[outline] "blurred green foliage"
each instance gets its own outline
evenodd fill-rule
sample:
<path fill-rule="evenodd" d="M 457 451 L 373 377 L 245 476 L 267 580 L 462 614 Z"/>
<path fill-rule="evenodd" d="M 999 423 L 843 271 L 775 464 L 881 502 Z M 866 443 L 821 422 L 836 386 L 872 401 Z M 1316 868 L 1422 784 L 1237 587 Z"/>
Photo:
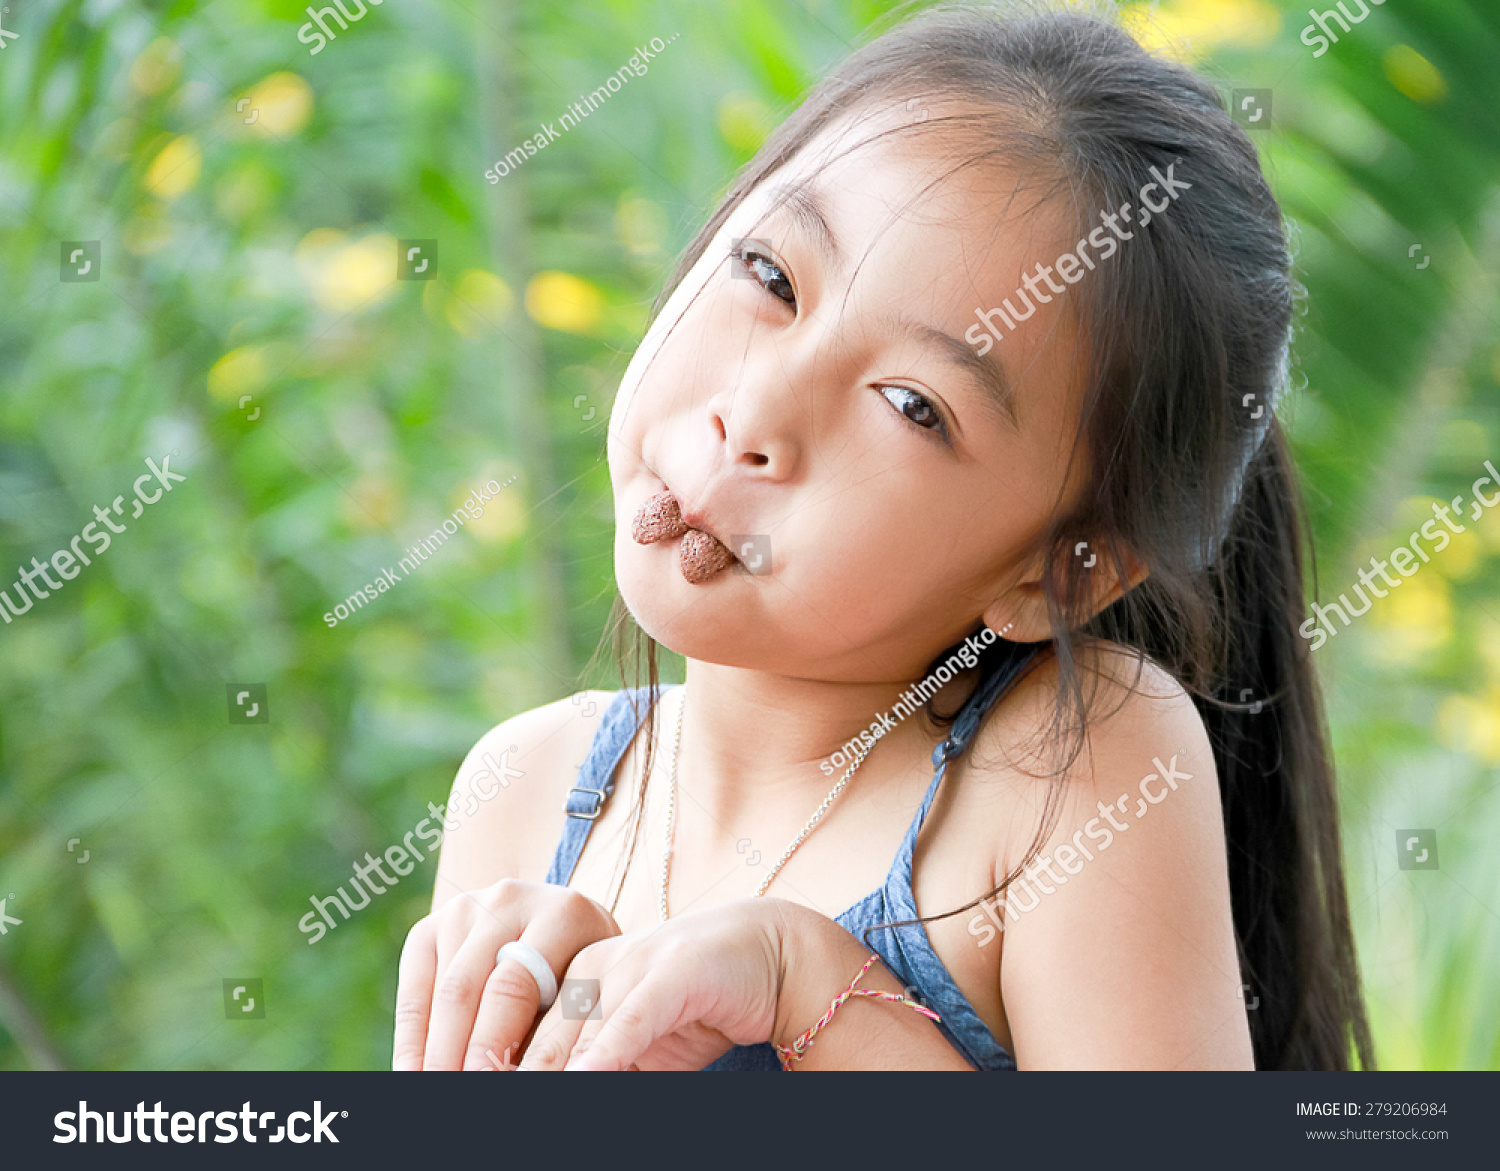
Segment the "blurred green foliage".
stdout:
<path fill-rule="evenodd" d="M 355 1068 L 387 1065 L 397 950 L 431 895 L 431 862 L 311 949 L 295 923 L 365 855 L 398 841 L 445 793 L 466 748 L 496 721 L 594 682 L 610 687 L 609 665 L 585 670 L 609 611 L 612 521 L 602 439 L 610 397 L 675 255 L 780 115 L 892 5 L 861 0 L 607 0 L 538 5 L 386 0 L 310 53 L 298 2 L 21 2 L 5 15 L 0 95 L 0 566 L 48 558 L 164 454 L 186 476 L 60 593 L 0 630 L 0 895 L 20 924 L 0 939 L 0 1068 Z M 1500 453 L 1500 336 L 1495 275 L 1500 269 L 1500 11 L 1490 4 L 1413 0 L 1381 7 L 1318 59 L 1299 37 L 1306 15 L 1257 0 L 1178 0 L 1129 8 L 1143 36 L 1195 61 L 1224 88 L 1273 91 L 1261 153 L 1293 224 L 1307 298 L 1295 392 L 1282 407 L 1308 481 L 1324 596 L 1346 589 L 1371 553 L 1384 554 Z M 1499 519 L 1494 512 L 1319 654 L 1340 766 L 1352 900 L 1381 1063 L 1413 1068 L 1500 1067 L 1500 863 L 1486 836 L 1500 826 Z M 487 482 L 516 478 L 422 568 L 334 627 L 323 618 Z M 670 43 L 603 106 L 494 185 L 482 172 L 621 68 L 653 36 Z M 1441 869 L 1400 871 L 1396 830 L 1436 828 Z M 222 981 L 264 978 L 265 1020 L 225 1020 Z M 435 280 L 396 281 L 397 241 L 437 241 Z M 230 723 L 227 685 L 266 683 L 270 723 Z M 63 241 L 100 241 L 99 280 L 63 280 Z"/>

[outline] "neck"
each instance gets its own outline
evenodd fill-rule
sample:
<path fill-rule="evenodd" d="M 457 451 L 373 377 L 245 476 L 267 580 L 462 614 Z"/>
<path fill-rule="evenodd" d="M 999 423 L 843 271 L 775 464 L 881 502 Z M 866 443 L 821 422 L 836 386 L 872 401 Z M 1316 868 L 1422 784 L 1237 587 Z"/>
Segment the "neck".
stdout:
<path fill-rule="evenodd" d="M 881 773 L 893 762 L 920 762 L 944 735 L 917 712 L 907 716 L 891 710 L 918 681 L 828 682 L 788 677 L 688 660 L 686 703 L 679 782 L 721 825 L 734 825 L 769 802 L 794 801 L 811 811 L 853 761 L 852 754 L 833 760 L 863 730 L 887 716 L 893 723 L 867 752 L 881 762 Z M 954 712 L 973 687 L 974 673 L 968 670 L 937 692 L 936 710 Z M 669 753 L 676 726 L 679 697 L 661 712 L 661 742 Z M 871 770 L 867 761 L 859 771 Z"/>

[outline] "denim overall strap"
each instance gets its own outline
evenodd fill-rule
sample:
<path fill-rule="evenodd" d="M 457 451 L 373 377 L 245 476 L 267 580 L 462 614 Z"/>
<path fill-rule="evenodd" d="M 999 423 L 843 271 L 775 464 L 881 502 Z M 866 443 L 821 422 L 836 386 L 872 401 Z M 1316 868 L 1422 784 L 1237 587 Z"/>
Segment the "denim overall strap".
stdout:
<path fill-rule="evenodd" d="M 942 1017 L 940 1028 L 973 1066 L 982 1069 L 1014 1069 L 1014 1058 L 1002 1047 L 958 987 L 933 948 L 924 924 L 913 923 L 868 936 L 872 943 L 883 935 L 888 941 L 896 966 L 922 993 L 926 1004 Z M 901 845 L 884 889 L 884 910 L 893 922 L 920 918 L 912 886 L 913 858 L 916 841 L 949 764 L 967 750 L 976 735 L 985 715 L 1037 656 L 1045 644 L 1017 646 L 1011 658 L 998 666 L 967 700 L 954 721 L 948 737 L 933 750 L 935 775 Z"/>
<path fill-rule="evenodd" d="M 568 791 L 565 824 L 545 882 L 565 886 L 569 883 L 592 827 L 614 789 L 614 775 L 620 761 L 636 733 L 648 699 L 646 687 L 619 692 L 611 702 L 596 732 L 588 754 L 579 770 L 576 785 Z"/>
<path fill-rule="evenodd" d="M 954 759 L 966 750 L 976 734 L 985 716 L 1002 695 L 1010 688 L 1025 668 L 1040 654 L 1046 643 L 1014 645 L 1010 658 L 997 666 L 966 701 L 955 718 L 948 737 L 934 749 L 932 759 L 934 766 L 940 768 L 947 761 Z M 924 803 L 921 813 L 924 817 L 928 806 Z M 929 792 L 929 802 L 933 792 Z"/>

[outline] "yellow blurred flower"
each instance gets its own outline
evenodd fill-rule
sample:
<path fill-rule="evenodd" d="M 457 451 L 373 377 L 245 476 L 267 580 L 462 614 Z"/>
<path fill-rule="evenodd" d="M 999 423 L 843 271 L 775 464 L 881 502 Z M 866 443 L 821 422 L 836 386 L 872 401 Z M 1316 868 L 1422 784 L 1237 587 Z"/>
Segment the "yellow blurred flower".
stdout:
<path fill-rule="evenodd" d="M 1488 677 L 1494 685 L 1500 686 L 1500 616 L 1481 611 L 1474 618 L 1474 640 L 1481 657 L 1484 661 Z"/>
<path fill-rule="evenodd" d="M 774 124 L 774 118 L 764 103 L 752 95 L 734 94 L 724 97 L 719 103 L 717 117 L 719 129 L 725 140 L 735 149 L 745 153 L 750 153 L 758 149 L 769 134 Z"/>
<path fill-rule="evenodd" d="M 1500 688 L 1491 688 L 1481 698 L 1455 694 L 1447 697 L 1439 707 L 1435 723 L 1439 741 L 1450 750 L 1470 753 L 1488 765 L 1500 764 Z"/>
<path fill-rule="evenodd" d="M 1437 102 L 1446 96 L 1448 89 L 1445 79 L 1433 64 L 1406 44 L 1396 44 L 1387 50 L 1383 58 L 1385 73 L 1397 90 L 1413 100 L 1426 104 Z"/>
<path fill-rule="evenodd" d="M 122 234 L 122 241 L 126 250 L 134 255 L 143 256 L 151 254 L 165 247 L 172 239 L 172 225 L 162 205 L 153 201 L 142 205 L 127 223 Z"/>
<path fill-rule="evenodd" d="M 1373 624 L 1384 635 L 1377 643 L 1377 656 L 1392 661 L 1408 661 L 1443 645 L 1451 635 L 1452 607 L 1447 582 L 1428 565 L 1403 580 L 1399 587 L 1388 589 L 1388 597 L 1373 600 Z"/>
<path fill-rule="evenodd" d="M 517 480 L 503 488 L 502 492 L 484 504 L 484 515 L 478 520 L 470 521 L 477 535 L 487 543 L 500 543 L 514 540 L 527 530 L 526 506 L 521 481 Z M 507 477 L 501 477 L 497 482 L 504 484 Z"/>
<path fill-rule="evenodd" d="M 386 233 L 374 233 L 351 243 L 344 234 L 332 229 L 315 229 L 304 237 L 295 251 L 295 261 L 317 304 L 322 308 L 336 312 L 368 309 L 388 298 L 396 288 L 396 239 Z"/>
<path fill-rule="evenodd" d="M 171 140 L 157 155 L 145 173 L 144 184 L 153 194 L 167 201 L 173 201 L 193 188 L 201 173 L 201 151 L 192 135 L 182 135 Z"/>
<path fill-rule="evenodd" d="M 267 76 L 250 89 L 245 96 L 250 99 L 243 111 L 235 111 L 244 125 L 243 118 L 254 118 L 245 128 L 248 132 L 264 137 L 283 137 L 295 134 L 305 127 L 312 115 L 314 102 L 311 88 L 301 76 L 289 72 L 278 72 Z"/>
<path fill-rule="evenodd" d="M 635 256 L 653 256 L 661 252 L 667 237 L 669 225 L 666 214 L 659 205 L 648 199 L 636 197 L 626 197 L 621 200 L 615 217 L 617 233 L 629 252 Z"/>
<path fill-rule="evenodd" d="M 1447 549 L 1441 554 L 1434 556 L 1433 564 L 1440 567 L 1443 574 L 1453 580 L 1463 581 L 1471 579 L 1477 573 L 1482 561 L 1481 543 L 1472 528 L 1467 527 L 1463 533 L 1450 534 L 1451 540 Z"/>
<path fill-rule="evenodd" d="M 494 329 L 513 311 L 515 297 L 509 286 L 496 275 L 482 269 L 467 269 L 459 276 L 445 310 L 446 317 L 451 326 L 463 336 L 472 338 Z"/>
<path fill-rule="evenodd" d="M 1500 505 L 1488 507 L 1483 511 L 1478 521 L 1466 521 L 1477 534 L 1480 541 L 1490 553 L 1500 553 Z M 1481 490 L 1492 499 L 1499 488 L 1493 485 L 1484 485 Z"/>
<path fill-rule="evenodd" d="M 589 334 L 599 325 L 604 307 L 604 296 L 597 287 L 582 278 L 561 271 L 544 271 L 533 277 L 528 286 L 525 298 L 528 314 L 541 325 L 564 332 Z"/>
<path fill-rule="evenodd" d="M 469 499 L 475 485 L 493 482 L 502 486 L 501 491 L 490 499 L 476 504 L 484 511 L 478 519 L 466 514 L 465 527 L 480 541 L 487 544 L 496 544 L 511 540 L 524 531 L 526 526 L 523 483 L 514 467 L 492 464 L 471 480 L 466 480 L 455 486 L 450 505 L 450 511 L 457 510 Z"/>
<path fill-rule="evenodd" d="M 351 528 L 364 531 L 390 528 L 395 518 L 400 499 L 396 484 L 389 476 L 373 471 L 360 476 L 343 497 L 343 516 Z"/>
<path fill-rule="evenodd" d="M 180 46 L 170 38 L 162 37 L 153 41 L 141 52 L 132 65 L 129 72 L 129 83 L 136 92 L 145 96 L 153 96 L 169 88 L 177 79 L 180 74 L 183 53 Z"/>
<path fill-rule="evenodd" d="M 1281 33 L 1282 15 L 1268 0 L 1174 0 L 1166 4 L 1131 3 L 1121 7 L 1120 14 L 1123 25 L 1148 51 L 1181 61 L 1199 60 L 1221 44 L 1254 48 L 1267 46 Z"/>
<path fill-rule="evenodd" d="M 210 397 L 223 402 L 237 404 L 240 396 L 257 392 L 265 386 L 269 376 L 268 347 L 257 345 L 247 345 L 232 350 L 222 356 L 208 372 L 207 386 Z"/>
<path fill-rule="evenodd" d="M 1419 534 L 1418 546 L 1427 550 L 1430 560 L 1422 572 L 1456 580 L 1467 580 L 1478 570 L 1482 555 L 1481 546 L 1464 513 L 1469 503 L 1465 494 L 1460 509 L 1454 509 L 1451 500 L 1441 500 L 1431 495 L 1416 495 L 1403 499 L 1394 511 L 1395 528 L 1383 553 L 1371 546 L 1370 551 L 1385 557 L 1402 538 L 1403 532 L 1408 540 L 1413 532 Z M 1466 531 L 1454 533 L 1438 519 L 1434 506 L 1446 509 L 1451 520 Z M 1422 535 L 1421 530 L 1427 526 L 1432 538 Z M 1453 451 L 1452 447 L 1445 444 L 1444 451 Z M 1443 545 L 1442 551 L 1436 551 L 1439 544 Z"/>

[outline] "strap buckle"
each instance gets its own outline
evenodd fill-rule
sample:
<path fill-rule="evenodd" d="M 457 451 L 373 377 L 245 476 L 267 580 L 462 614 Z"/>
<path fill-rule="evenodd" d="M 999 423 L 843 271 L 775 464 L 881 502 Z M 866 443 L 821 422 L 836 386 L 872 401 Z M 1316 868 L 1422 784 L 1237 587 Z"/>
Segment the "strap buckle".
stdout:
<path fill-rule="evenodd" d="M 566 814 L 570 817 L 592 821 L 597 819 L 601 814 L 604 802 L 608 795 L 605 790 L 582 787 L 574 787 L 569 790 L 569 796 L 565 808 Z M 591 812 L 575 811 L 572 807 L 572 796 L 575 792 L 589 794 L 595 799 L 593 808 Z"/>

